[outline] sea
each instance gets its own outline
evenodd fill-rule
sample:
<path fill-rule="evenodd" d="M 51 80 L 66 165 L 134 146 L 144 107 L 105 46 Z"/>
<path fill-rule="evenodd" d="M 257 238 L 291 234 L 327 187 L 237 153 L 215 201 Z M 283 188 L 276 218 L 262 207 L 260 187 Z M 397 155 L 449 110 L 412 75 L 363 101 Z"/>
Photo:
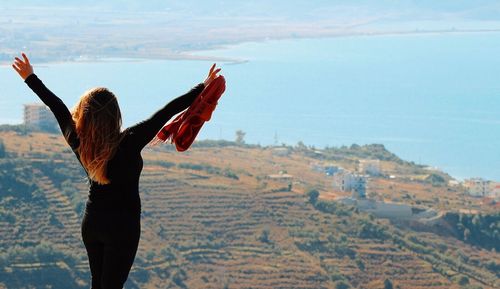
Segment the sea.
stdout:
<path fill-rule="evenodd" d="M 299 142 L 318 148 L 356 144 L 382 144 L 403 159 L 437 168 L 446 172 L 458 179 L 477 177 L 500 181 L 500 40 L 500 33 L 461 33 L 457 32 L 396 35 L 372 35 L 330 38 L 273 40 L 223 46 L 210 50 L 193 52 L 197 56 L 234 59 L 218 63 L 227 81 L 227 89 L 209 122 L 205 124 L 197 139 L 217 139 L 234 140 L 236 130 L 243 130 L 246 143 L 266 145 L 295 145 Z M 118 96 L 125 127 L 147 118 L 173 98 L 182 94 L 204 79 L 212 61 L 148 59 L 142 60 L 110 59 L 97 62 L 73 62 L 46 64 L 34 64 L 35 73 L 71 108 L 85 90 L 97 86 L 107 87 Z M 23 104 L 40 101 L 9 66 L 0 66 L 0 123 L 16 124 L 22 122 Z"/>

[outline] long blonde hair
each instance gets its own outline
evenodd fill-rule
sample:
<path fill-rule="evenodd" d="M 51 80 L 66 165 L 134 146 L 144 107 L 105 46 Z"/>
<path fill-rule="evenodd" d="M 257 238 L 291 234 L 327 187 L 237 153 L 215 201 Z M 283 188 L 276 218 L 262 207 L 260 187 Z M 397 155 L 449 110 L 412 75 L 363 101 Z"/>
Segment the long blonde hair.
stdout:
<path fill-rule="evenodd" d="M 90 90 L 84 93 L 72 111 L 72 117 L 75 123 L 76 131 L 80 142 L 77 151 L 80 157 L 80 161 L 86 170 L 90 178 L 100 184 L 109 184 L 110 180 L 107 174 L 107 166 L 108 162 L 114 155 L 122 137 L 121 130 L 122 119 L 116 96 L 106 88 L 99 87 Z"/>

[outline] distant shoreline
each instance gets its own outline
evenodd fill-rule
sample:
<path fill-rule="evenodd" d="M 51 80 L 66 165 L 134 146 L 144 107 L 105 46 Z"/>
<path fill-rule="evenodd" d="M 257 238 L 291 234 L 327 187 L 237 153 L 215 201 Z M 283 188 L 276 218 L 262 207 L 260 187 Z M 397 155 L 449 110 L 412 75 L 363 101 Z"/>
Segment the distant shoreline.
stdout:
<path fill-rule="evenodd" d="M 235 41 L 232 43 L 216 44 L 200 49 L 186 50 L 175 53 L 157 54 L 149 54 L 148 58 L 143 55 L 131 56 L 120 55 L 119 51 L 117 56 L 109 57 L 98 57 L 90 55 L 86 55 L 76 56 L 69 60 L 62 60 L 58 59 L 37 61 L 38 64 L 49 65 L 67 63 L 89 63 L 112 62 L 138 62 L 155 60 L 186 61 L 206 61 L 223 62 L 229 64 L 240 64 L 249 62 L 249 59 L 239 58 L 232 58 L 228 57 L 203 55 L 203 52 L 208 52 L 216 50 L 221 50 L 230 49 L 231 47 L 247 43 L 262 43 L 272 41 L 303 40 L 312 39 L 328 39 L 339 38 L 362 37 L 406 36 L 462 34 L 481 34 L 500 33 L 500 28 L 498 29 L 447 29 L 425 30 L 378 31 L 374 31 L 342 32 L 337 32 L 325 35 L 307 35 L 295 37 L 278 37 L 263 39 Z M 0 67 L 5 66 L 10 66 L 11 62 L 6 60 L 0 60 Z M 126 50 L 123 54 L 129 54 Z"/>

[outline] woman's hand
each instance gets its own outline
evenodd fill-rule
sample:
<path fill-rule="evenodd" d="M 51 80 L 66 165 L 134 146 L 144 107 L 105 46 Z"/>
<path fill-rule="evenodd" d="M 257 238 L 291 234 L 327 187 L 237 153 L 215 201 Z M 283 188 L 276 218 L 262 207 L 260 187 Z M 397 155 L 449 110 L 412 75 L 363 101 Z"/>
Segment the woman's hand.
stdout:
<path fill-rule="evenodd" d="M 20 59 L 17 57 L 15 57 L 15 60 L 12 66 L 21 77 L 24 80 L 34 73 L 33 68 L 29 61 L 28 57 L 23 53 L 22 52 L 22 56 L 24 60 L 24 61 Z"/>
<path fill-rule="evenodd" d="M 214 79 L 218 77 L 217 72 L 218 74 L 221 70 L 221 68 L 217 68 L 216 70 L 216 64 L 214 63 L 210 69 L 209 73 L 207 77 L 204 82 L 205 87 L 207 87 Z"/>

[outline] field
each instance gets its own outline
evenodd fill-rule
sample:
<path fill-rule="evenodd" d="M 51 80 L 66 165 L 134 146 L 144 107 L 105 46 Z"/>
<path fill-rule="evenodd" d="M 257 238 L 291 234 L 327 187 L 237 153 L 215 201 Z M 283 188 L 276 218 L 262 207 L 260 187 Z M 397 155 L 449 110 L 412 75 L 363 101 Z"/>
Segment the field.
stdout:
<path fill-rule="evenodd" d="M 483 204 L 480 199 L 467 196 L 462 187 L 430 182 L 428 176 L 435 173 L 449 179 L 445 173 L 430 171 L 424 167 L 400 160 L 379 146 L 317 150 L 306 147 L 288 147 L 285 155 L 277 153 L 276 148 L 224 142 L 203 141 L 183 153 L 175 152 L 169 144 L 148 148 L 143 152 L 144 168 L 141 179 L 142 219 L 141 241 L 135 263 L 125 288 L 384 288 L 390 284 L 395 288 L 500 288 L 500 255 L 493 249 L 468 242 L 452 234 L 436 234 L 432 228 L 423 228 L 374 217 L 331 201 L 348 193 L 333 191 L 330 177 L 311 168 L 316 163 L 330 163 L 354 170 L 360 157 L 380 156 L 384 174 L 397 176 L 391 179 L 385 176 L 369 178 L 368 195 L 373 198 L 430 207 L 446 214 L 465 210 L 479 210 L 485 214 L 498 214 L 498 207 Z M 18 132 L 6 130 L 0 133 L 7 155 L 0 159 L 0 249 L 0 288 L 86 288 L 90 277 L 79 228 L 86 197 L 86 186 L 83 172 L 60 136 L 35 132 Z M 269 174 L 291 174 L 291 179 L 269 178 Z M 311 200 L 309 193 L 314 189 L 319 191 L 319 200 Z"/>

